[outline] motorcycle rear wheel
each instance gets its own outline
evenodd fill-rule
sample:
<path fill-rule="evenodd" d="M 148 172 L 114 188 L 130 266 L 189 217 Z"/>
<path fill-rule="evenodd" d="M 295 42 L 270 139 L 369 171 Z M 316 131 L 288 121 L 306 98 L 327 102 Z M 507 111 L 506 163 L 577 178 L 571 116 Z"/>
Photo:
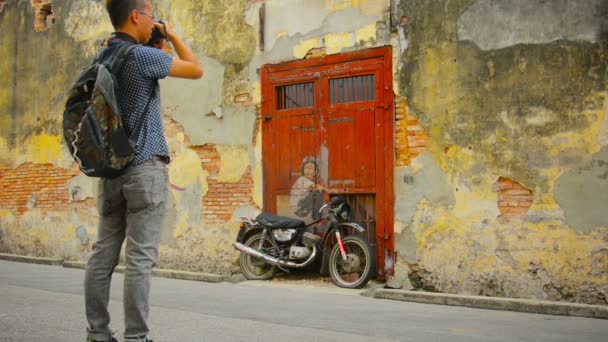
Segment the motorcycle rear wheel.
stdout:
<path fill-rule="evenodd" d="M 242 252 L 239 259 L 240 270 L 247 280 L 267 280 L 273 278 L 277 271 L 277 267 L 266 263 L 263 259 L 252 256 Z M 276 249 L 271 239 L 267 235 L 264 239 L 262 250 L 258 249 L 260 240 L 263 234 L 259 233 L 250 237 L 244 244 L 246 246 L 264 253 L 268 253 L 269 250 L 276 250 Z"/>
<path fill-rule="evenodd" d="M 343 243 L 346 254 L 347 260 L 343 260 L 340 251 L 340 246 L 336 243 L 331 250 L 329 260 L 329 273 L 333 282 L 339 287 L 355 289 L 364 287 L 368 282 L 371 277 L 372 266 L 371 249 L 368 243 L 360 237 L 356 236 L 348 236 L 343 239 Z"/>

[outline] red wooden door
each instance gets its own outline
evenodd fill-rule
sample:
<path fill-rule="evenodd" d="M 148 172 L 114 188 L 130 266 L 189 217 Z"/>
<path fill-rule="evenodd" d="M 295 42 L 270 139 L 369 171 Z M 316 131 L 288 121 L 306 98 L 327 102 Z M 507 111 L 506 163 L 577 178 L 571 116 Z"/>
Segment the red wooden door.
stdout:
<path fill-rule="evenodd" d="M 394 161 L 393 134 L 393 104 L 390 47 L 329 56 L 323 58 L 265 66 L 262 71 L 263 119 L 264 210 L 312 222 L 316 210 L 323 200 L 319 190 L 331 195 L 338 194 L 345 195 L 355 214 L 355 220 L 366 228 L 367 232 L 363 235 L 376 251 L 376 270 L 380 279 L 393 271 L 393 195 L 392 182 Z"/>

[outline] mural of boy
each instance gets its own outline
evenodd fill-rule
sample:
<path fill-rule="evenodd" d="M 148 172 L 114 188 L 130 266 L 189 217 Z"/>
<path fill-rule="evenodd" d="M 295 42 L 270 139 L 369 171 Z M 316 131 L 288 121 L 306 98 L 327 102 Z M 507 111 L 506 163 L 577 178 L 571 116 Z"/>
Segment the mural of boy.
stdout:
<path fill-rule="evenodd" d="M 92 250 L 90 237 L 86 228 L 81 222 L 79 217 L 78 208 L 75 206 L 73 206 L 72 211 L 72 218 L 73 222 L 76 227 L 75 229 L 76 235 L 80 242 L 80 253 L 88 253 Z M 77 185 L 71 189 L 70 193 L 72 202 L 79 202 L 85 199 L 81 187 Z"/>
<path fill-rule="evenodd" d="M 301 218 L 308 223 L 318 218 L 319 213 L 318 212 L 323 203 L 323 192 L 326 189 L 321 185 L 316 183 L 316 177 L 319 172 L 319 167 L 314 157 L 304 157 L 301 169 L 301 175 L 292 186 L 290 193 L 290 211 L 297 216 Z"/>
<path fill-rule="evenodd" d="M 80 252 L 82 253 L 86 253 L 91 252 L 91 244 L 89 236 L 87 231 L 84 225 L 79 225 L 76 229 L 76 236 L 80 241 Z"/>

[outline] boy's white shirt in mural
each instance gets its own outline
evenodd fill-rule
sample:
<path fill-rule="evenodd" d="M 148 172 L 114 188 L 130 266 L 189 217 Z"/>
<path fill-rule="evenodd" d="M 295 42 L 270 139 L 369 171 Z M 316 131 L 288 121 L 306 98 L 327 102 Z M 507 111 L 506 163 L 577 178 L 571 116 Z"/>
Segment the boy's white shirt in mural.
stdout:
<path fill-rule="evenodd" d="M 308 214 L 304 216 L 300 216 L 296 214 L 300 208 L 299 202 L 311 193 L 309 192 L 315 189 L 315 183 L 305 176 L 301 176 L 294 184 L 291 189 L 290 194 L 290 211 L 295 215 L 301 218 L 305 221 L 308 222 L 312 221 L 312 207 Z"/>

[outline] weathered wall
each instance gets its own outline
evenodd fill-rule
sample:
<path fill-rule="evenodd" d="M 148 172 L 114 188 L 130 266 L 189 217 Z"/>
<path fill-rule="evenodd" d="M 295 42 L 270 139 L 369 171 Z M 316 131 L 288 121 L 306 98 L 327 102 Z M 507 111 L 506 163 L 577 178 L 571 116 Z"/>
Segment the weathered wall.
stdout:
<path fill-rule="evenodd" d="M 402 262 L 396 278 L 406 280 L 398 274 L 408 272 L 413 286 L 446 292 L 562 300 L 608 304 L 608 217 L 605 213 L 608 186 L 606 154 L 608 31 L 608 4 L 604 1 L 474 0 L 442 1 L 401 1 L 400 13 L 408 18 L 402 26 L 408 45 L 402 56 L 402 66 L 399 76 L 402 93 L 408 102 L 407 114 L 418 118 L 424 130 L 429 134 L 426 152 L 396 171 L 396 245 Z"/>
<path fill-rule="evenodd" d="M 160 267 L 196 270 L 228 274 L 237 256 L 231 245 L 237 230 L 239 216 L 252 214 L 262 206 L 261 134 L 258 121 L 261 87 L 258 70 L 263 64 L 303 58 L 311 48 L 321 48 L 330 53 L 381 45 L 378 31 L 388 34 L 379 22 L 386 14 L 386 1 L 305 0 L 300 1 L 198 0 L 153 0 L 156 16 L 168 20 L 193 49 L 205 68 L 204 78 L 195 81 L 171 79 L 160 81 L 165 120 L 165 130 L 172 159 L 169 170 L 170 201 L 161 244 Z M 0 10 L 0 28 L 6 33 L 0 37 L 2 49 L 0 93 L 0 251 L 43 256 L 57 256 L 69 259 L 86 259 L 96 232 L 97 214 L 95 209 L 96 181 L 79 175 L 61 139 L 61 116 L 66 92 L 73 77 L 97 50 L 99 43 L 113 30 L 101 1 L 3 1 Z M 265 5 L 264 47 L 260 43 L 260 9 Z M 52 16 L 44 12 L 50 3 Z"/>
<path fill-rule="evenodd" d="M 604 1 L 542 0 L 390 0 L 155 0 L 156 14 L 168 20 L 193 48 L 205 67 L 205 77 L 196 81 L 168 79 L 161 82 L 166 134 L 173 162 L 170 166 L 170 201 L 161 246 L 160 266 L 228 274 L 238 254 L 229 246 L 237 230 L 237 216 L 255 213 L 262 205 L 262 166 L 260 116 L 261 90 L 259 68 L 265 64 L 386 45 L 393 45 L 394 90 L 396 97 L 395 243 L 398 256 L 395 276 L 388 282 L 392 286 L 407 286 L 447 292 L 605 303 L 608 295 L 608 219 L 605 215 L 608 131 L 607 60 L 608 5 Z M 60 138 L 61 111 L 70 80 L 112 29 L 101 1 L 51 1 L 53 14 L 48 15 L 48 1 L 0 1 L 0 46 L 0 159 L 0 252 L 85 259 L 96 231 L 95 181 L 78 174 Z M 260 36 L 260 11 L 263 7 L 265 25 Z"/>
<path fill-rule="evenodd" d="M 61 115 L 66 93 L 77 72 L 97 50 L 100 43 L 112 30 L 102 1 L 7 1 L 0 12 L 0 26 L 6 33 L 0 39 L 2 50 L 0 92 L 0 183 L 3 189 L 0 195 L 0 250 L 7 252 L 64 257 L 70 259 L 85 259 L 96 231 L 97 214 L 95 209 L 96 181 L 79 175 L 61 139 Z M 196 81 L 168 80 L 161 81 L 167 136 L 173 161 L 169 169 L 171 194 L 167 222 L 163 235 L 161 266 L 227 273 L 236 254 L 229 245 L 238 227 L 232 215 L 235 210 L 252 211 L 261 204 L 253 199 L 252 167 L 255 163 L 254 136 L 256 132 L 256 111 L 253 101 L 242 101 L 242 92 L 250 97 L 248 65 L 256 49 L 256 29 L 245 22 L 245 11 L 254 4 L 247 1 L 155 1 L 156 14 L 172 22 L 200 58 L 206 70 L 204 78 Z"/>

